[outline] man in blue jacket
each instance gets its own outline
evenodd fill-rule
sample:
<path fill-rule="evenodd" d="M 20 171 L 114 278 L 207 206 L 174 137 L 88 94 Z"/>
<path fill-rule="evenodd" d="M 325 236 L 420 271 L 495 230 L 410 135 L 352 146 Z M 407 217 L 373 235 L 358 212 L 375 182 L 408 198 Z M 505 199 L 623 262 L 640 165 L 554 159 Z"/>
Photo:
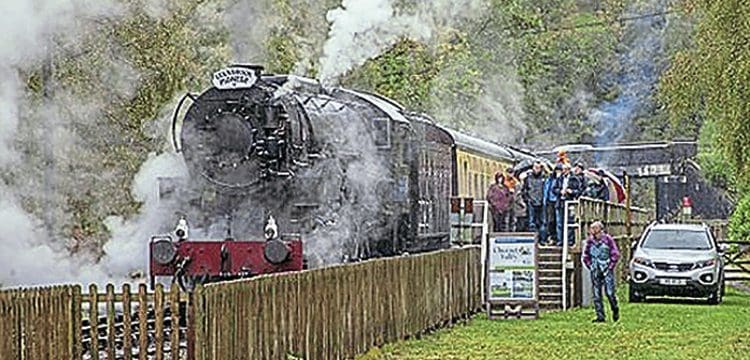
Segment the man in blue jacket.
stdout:
<path fill-rule="evenodd" d="M 543 210 L 544 222 L 542 226 L 541 242 L 546 242 L 551 235 L 553 244 L 557 242 L 556 229 L 555 209 L 557 205 L 558 198 L 553 189 L 557 179 L 562 174 L 563 164 L 558 163 L 550 176 L 545 180 L 544 187 L 544 195 Z"/>
<path fill-rule="evenodd" d="M 605 317 L 602 299 L 602 286 L 609 301 L 613 319 L 615 322 L 619 320 L 619 310 L 615 290 L 615 280 L 614 269 L 620 257 L 618 246 L 612 237 L 603 231 L 603 224 L 598 221 L 591 224 L 589 231 L 590 235 L 587 241 L 583 254 L 583 262 L 590 271 L 593 289 L 593 299 L 595 308 L 596 318 L 592 322 L 605 322 Z"/>

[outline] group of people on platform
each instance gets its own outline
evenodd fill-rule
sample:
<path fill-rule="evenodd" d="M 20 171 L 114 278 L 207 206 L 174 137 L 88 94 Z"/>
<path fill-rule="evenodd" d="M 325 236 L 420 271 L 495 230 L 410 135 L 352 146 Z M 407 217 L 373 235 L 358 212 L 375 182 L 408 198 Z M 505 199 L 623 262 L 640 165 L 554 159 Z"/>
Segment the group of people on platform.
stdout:
<path fill-rule="evenodd" d="M 539 161 L 534 162 L 531 168 L 524 173 L 517 174 L 510 168 L 495 174 L 495 182 L 489 187 L 486 197 L 493 217 L 493 232 L 519 232 L 528 231 L 537 233 L 538 241 L 542 244 L 562 246 L 564 234 L 564 209 L 566 201 L 576 200 L 582 196 L 609 201 L 610 195 L 603 170 L 596 171 L 595 176 L 586 177 L 584 165 L 579 162 L 572 166 L 566 158 L 558 159 L 553 171 L 547 175 L 543 163 Z M 573 244 L 574 236 L 571 231 L 568 235 L 569 246 Z"/>

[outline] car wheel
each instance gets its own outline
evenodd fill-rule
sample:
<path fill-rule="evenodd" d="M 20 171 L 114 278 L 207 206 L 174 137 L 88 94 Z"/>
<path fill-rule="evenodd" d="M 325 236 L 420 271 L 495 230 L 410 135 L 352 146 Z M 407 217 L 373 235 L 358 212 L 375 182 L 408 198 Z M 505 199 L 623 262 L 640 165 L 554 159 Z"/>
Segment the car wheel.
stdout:
<path fill-rule="evenodd" d="M 630 287 L 629 285 L 629 302 L 632 303 L 638 303 L 643 301 L 644 299 L 643 297 L 637 294 L 633 288 L 632 284 Z"/>
<path fill-rule="evenodd" d="M 721 284 L 713 293 L 709 295 L 708 299 L 708 303 L 712 305 L 717 305 L 721 303 L 722 299 L 722 294 L 723 292 Z"/>

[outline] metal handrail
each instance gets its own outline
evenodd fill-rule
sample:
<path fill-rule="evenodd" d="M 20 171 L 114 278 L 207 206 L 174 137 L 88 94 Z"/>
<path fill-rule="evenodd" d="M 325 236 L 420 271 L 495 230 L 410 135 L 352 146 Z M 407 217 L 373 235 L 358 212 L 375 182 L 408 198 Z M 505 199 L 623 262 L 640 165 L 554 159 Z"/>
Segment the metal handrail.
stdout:
<path fill-rule="evenodd" d="M 563 311 L 568 309 L 567 289 L 568 285 L 567 278 L 567 266 L 569 249 L 568 238 L 571 225 L 569 222 L 571 206 L 578 206 L 579 201 L 575 200 L 566 201 L 564 207 L 563 230 L 563 239 L 561 239 L 563 244 L 561 264 L 562 270 L 561 289 L 562 287 L 562 309 Z"/>

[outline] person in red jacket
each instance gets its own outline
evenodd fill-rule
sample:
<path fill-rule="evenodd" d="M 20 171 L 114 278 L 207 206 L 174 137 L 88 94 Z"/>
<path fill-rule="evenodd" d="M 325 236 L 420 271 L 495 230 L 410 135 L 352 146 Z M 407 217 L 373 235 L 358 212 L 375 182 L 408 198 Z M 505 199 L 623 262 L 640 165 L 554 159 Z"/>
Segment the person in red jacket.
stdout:
<path fill-rule="evenodd" d="M 495 183 L 492 184 L 488 190 L 486 197 L 489 204 L 493 219 L 493 232 L 499 232 L 508 231 L 508 227 L 510 223 L 510 219 L 512 211 L 511 207 L 512 203 L 512 195 L 510 190 L 506 185 L 504 175 L 500 172 L 495 173 Z"/>

